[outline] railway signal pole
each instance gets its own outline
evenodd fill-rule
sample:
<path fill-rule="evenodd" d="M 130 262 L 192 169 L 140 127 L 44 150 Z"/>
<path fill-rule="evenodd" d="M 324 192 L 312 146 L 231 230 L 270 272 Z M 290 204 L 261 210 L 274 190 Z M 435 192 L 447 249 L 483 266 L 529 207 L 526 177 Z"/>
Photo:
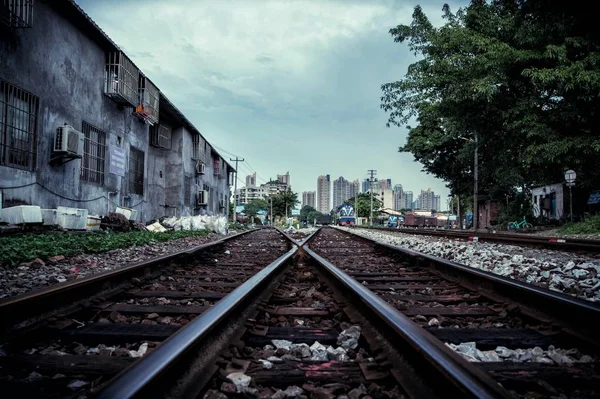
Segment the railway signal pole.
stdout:
<path fill-rule="evenodd" d="M 376 175 L 377 171 L 378 170 L 368 170 L 368 174 L 370 175 L 369 181 L 370 193 L 370 214 L 369 221 L 371 228 L 373 224 L 373 222 L 372 224 L 373 211 L 373 188 L 374 176 Z"/>
<path fill-rule="evenodd" d="M 234 196 L 233 194 L 234 202 L 234 208 L 232 214 L 232 218 L 233 218 L 232 222 L 235 223 L 237 220 L 236 210 L 237 206 L 237 200 L 236 196 L 237 188 L 238 168 L 238 162 L 244 162 L 244 158 L 238 158 L 237 155 L 235 159 L 230 159 L 230 161 L 235 161 L 235 170 L 234 191 Z"/>

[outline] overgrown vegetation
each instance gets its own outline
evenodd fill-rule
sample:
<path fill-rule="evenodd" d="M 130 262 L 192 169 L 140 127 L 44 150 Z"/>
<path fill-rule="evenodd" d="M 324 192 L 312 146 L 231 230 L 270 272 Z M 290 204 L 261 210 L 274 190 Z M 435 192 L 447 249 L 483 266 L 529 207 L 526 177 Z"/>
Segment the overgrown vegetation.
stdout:
<path fill-rule="evenodd" d="M 559 229 L 559 233 L 573 235 L 577 234 L 596 235 L 600 235 L 600 216 L 594 216 L 589 218 L 582 222 L 572 223 L 567 223 Z"/>
<path fill-rule="evenodd" d="M 204 230 L 200 231 L 175 231 L 159 233 L 140 231 L 136 231 L 125 233 L 118 233 L 106 232 L 95 234 L 60 234 L 24 235 L 0 238 L 0 265 L 13 265 L 38 258 L 45 260 L 50 257 L 59 255 L 70 256 L 88 253 L 99 253 L 121 248 L 144 245 L 157 242 L 163 242 L 191 236 L 207 236 L 211 232 Z"/>
<path fill-rule="evenodd" d="M 389 31 L 395 41 L 406 45 L 420 59 L 410 65 L 403 79 L 382 85 L 381 107 L 389 114 L 388 125 L 406 126 L 409 132 L 407 141 L 401 150 L 412 154 L 428 173 L 446 181 L 453 194 L 466 198 L 472 196 L 474 154 L 477 146 L 479 194 L 501 201 L 516 202 L 518 187 L 524 192 L 533 186 L 563 181 L 564 171 L 570 168 L 577 169 L 577 186 L 586 189 L 594 189 L 600 179 L 598 164 L 600 149 L 598 94 L 600 90 L 600 72 L 597 66 L 600 58 L 600 40 L 595 25 L 594 14 L 566 2 L 551 2 L 547 0 L 471 0 L 469 5 L 453 13 L 447 5 L 443 7 L 444 25 L 434 27 L 419 5 L 415 8 L 411 25 L 399 25 Z M 512 209 L 507 212 L 507 219 L 523 216 L 523 211 Z"/>

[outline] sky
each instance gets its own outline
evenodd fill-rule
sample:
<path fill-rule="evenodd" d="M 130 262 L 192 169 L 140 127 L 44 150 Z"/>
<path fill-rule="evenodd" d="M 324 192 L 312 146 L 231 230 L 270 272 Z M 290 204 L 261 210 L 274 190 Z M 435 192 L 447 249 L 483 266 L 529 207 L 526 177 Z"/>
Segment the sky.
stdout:
<path fill-rule="evenodd" d="M 330 174 L 332 180 L 342 176 L 349 180 L 366 179 L 368 169 L 376 169 L 378 178 L 392 178 L 392 184 L 401 184 L 417 196 L 421 189 L 430 188 L 444 200 L 449 192 L 443 181 L 421 171 L 422 166 L 409 153 L 398 153 L 398 147 L 405 144 L 407 132 L 406 128 L 386 128 L 387 114 L 380 108 L 381 84 L 401 79 L 415 59 L 405 44 L 395 44 L 388 30 L 399 24 L 410 24 L 414 7 L 419 3 L 434 25 L 441 25 L 443 1 L 345 0 L 248 1 L 244 0 L 76 0 L 84 10 L 184 114 L 226 159 L 238 156 L 246 160 L 239 165 L 238 188 L 244 184 L 246 175 L 256 170 L 259 184 L 289 171 L 293 192 L 316 191 L 317 176 Z M 467 3 L 462 1 L 449 3 L 453 12 Z"/>

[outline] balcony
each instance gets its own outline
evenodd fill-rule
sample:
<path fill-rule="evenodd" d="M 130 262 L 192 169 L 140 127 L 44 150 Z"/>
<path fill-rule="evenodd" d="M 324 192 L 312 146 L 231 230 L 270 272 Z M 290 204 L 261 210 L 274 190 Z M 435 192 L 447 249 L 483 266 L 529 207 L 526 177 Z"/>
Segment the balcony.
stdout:
<path fill-rule="evenodd" d="M 153 84 L 150 81 L 147 77 L 140 75 L 139 84 L 139 99 L 135 111 L 135 115 L 149 125 L 153 125 L 158 122 L 159 114 L 159 89 Z"/>
<path fill-rule="evenodd" d="M 139 71 L 130 59 L 121 52 L 112 52 L 107 54 L 107 61 L 105 75 L 105 94 L 118 104 L 135 107 L 138 103 L 139 98 L 138 89 L 140 75 Z"/>
<path fill-rule="evenodd" d="M 31 28 L 33 23 L 33 0 L 0 0 L 0 23 L 10 28 Z"/>

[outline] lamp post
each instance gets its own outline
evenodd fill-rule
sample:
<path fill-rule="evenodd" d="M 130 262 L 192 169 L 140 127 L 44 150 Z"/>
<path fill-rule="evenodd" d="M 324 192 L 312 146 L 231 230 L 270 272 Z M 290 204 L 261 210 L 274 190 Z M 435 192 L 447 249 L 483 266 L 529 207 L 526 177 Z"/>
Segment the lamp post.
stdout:
<path fill-rule="evenodd" d="M 474 200 L 473 207 L 473 226 L 474 230 L 478 230 L 478 135 L 475 130 L 473 139 L 468 139 L 464 137 L 459 137 L 466 141 L 472 141 L 475 143 L 474 158 L 474 183 L 473 202 Z"/>
<path fill-rule="evenodd" d="M 573 222 L 573 215 L 572 196 L 572 188 L 575 184 L 576 176 L 576 172 L 572 170 L 567 170 L 565 173 L 565 180 L 569 188 L 570 196 L 570 221 Z"/>

